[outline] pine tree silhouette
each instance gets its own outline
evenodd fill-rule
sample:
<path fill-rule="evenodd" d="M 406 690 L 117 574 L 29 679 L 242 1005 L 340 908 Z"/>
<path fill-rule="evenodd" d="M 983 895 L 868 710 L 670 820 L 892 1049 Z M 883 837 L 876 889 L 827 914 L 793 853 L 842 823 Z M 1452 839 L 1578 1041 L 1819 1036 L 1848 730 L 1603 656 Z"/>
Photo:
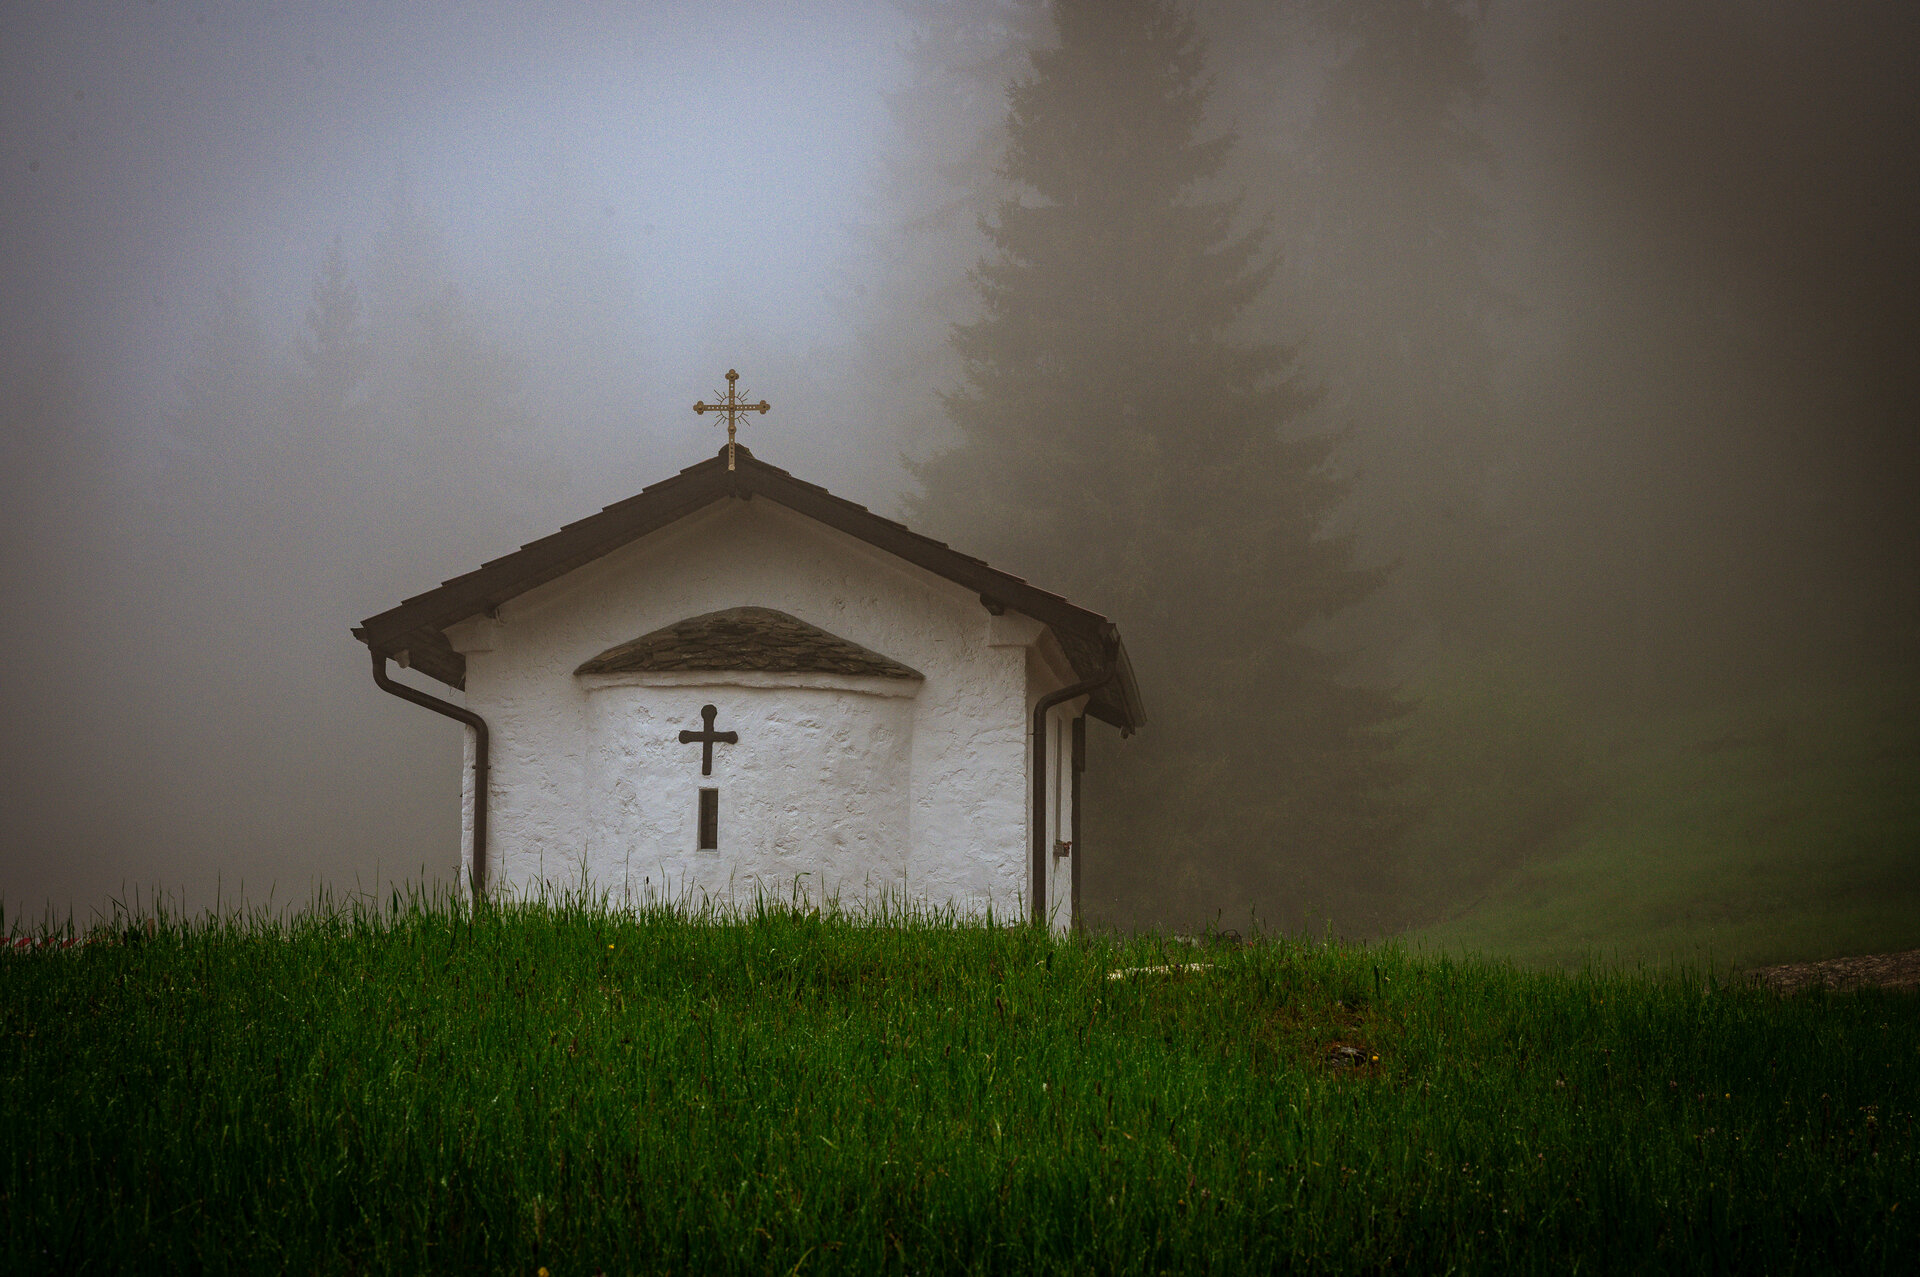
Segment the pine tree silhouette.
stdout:
<path fill-rule="evenodd" d="M 1043 585 L 1107 612 L 1123 627 L 1147 696 L 1153 726 L 1138 740 L 1095 761 L 1092 846 L 1110 883 L 1129 873 L 1166 908 L 1169 876 L 1187 914 L 1257 904 L 1271 922 L 1337 913 L 1343 925 L 1365 926 L 1373 876 L 1394 825 L 1383 792 L 1393 773 L 1384 725 L 1400 711 L 1390 695 L 1341 683 L 1338 660 L 1301 642 L 1302 630 L 1378 589 L 1383 572 L 1355 566 L 1349 542 L 1324 530 L 1346 487 L 1328 468 L 1332 440 L 1288 429 L 1315 398 L 1286 345 L 1237 339 L 1233 327 L 1276 268 L 1264 223 L 1243 224 L 1239 202 L 1209 190 L 1234 139 L 1204 135 L 1205 49 L 1188 15 L 1159 0 L 1063 0 L 1052 7 L 1059 37 L 1010 93 L 1003 171 L 1019 188 L 984 229 L 997 251 L 974 271 L 983 316 L 954 332 L 965 381 L 945 402 L 962 443 L 915 469 L 924 489 L 913 518 Z"/>

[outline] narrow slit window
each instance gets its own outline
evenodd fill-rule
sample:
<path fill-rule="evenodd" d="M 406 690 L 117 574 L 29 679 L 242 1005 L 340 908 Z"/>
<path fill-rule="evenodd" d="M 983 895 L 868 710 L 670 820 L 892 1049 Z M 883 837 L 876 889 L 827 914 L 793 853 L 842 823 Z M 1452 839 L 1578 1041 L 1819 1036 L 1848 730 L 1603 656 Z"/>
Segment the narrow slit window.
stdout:
<path fill-rule="evenodd" d="M 718 850 L 718 788 L 700 788 L 699 793 L 699 850 Z"/>

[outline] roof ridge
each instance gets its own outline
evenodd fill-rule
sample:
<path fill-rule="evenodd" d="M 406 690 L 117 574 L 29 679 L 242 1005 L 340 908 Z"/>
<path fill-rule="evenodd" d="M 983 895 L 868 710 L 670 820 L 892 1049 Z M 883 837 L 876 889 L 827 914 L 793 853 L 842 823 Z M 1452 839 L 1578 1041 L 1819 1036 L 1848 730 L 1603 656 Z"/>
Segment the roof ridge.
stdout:
<path fill-rule="evenodd" d="M 723 466 L 726 449 L 558 529 L 364 620 L 352 633 L 376 652 L 408 651 L 415 668 L 454 687 L 464 687 L 466 662 L 445 638 L 446 627 L 474 615 L 489 613 L 505 602 L 725 498 L 763 495 L 800 515 L 975 592 L 989 609 L 1013 608 L 1051 627 L 1080 678 L 1093 678 L 1118 663 L 1121 678 L 1095 693 L 1090 712 L 1127 729 L 1145 721 L 1138 691 L 1117 628 L 1107 618 L 966 553 L 756 457 L 745 445 L 736 444 L 736 470 Z"/>

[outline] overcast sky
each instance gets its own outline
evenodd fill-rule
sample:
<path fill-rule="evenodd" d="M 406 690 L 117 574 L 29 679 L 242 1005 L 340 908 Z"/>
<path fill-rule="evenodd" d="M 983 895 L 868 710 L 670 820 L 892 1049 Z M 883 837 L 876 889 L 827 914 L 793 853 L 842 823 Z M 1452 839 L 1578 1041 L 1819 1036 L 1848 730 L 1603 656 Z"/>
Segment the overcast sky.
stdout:
<path fill-rule="evenodd" d="M 267 299 L 301 299 L 317 265 L 317 246 L 344 232 L 351 253 L 376 228 L 384 189 L 403 169 L 446 224 L 451 247 L 464 262 L 484 263 L 545 171 L 559 165 L 600 207 L 610 235 L 633 246 L 659 366 L 686 370 L 670 401 L 703 395 L 720 376 L 694 359 L 741 331 L 806 336 L 829 323 L 831 272 L 844 262 L 885 114 L 881 90 L 895 71 L 901 26 L 886 3 L 460 5 L 153 3 L 9 5 L 0 24 L 0 204 L 7 218 L 0 300 L 8 317 L 7 354 L 55 327 L 92 349 L 112 351 L 121 386 L 151 391 L 181 364 L 215 288 L 237 270 Z M 704 435 L 687 428 L 693 455 L 704 454 Z"/>
<path fill-rule="evenodd" d="M 8 717 L 40 725 L 8 744 L 0 888 L 13 922 L 47 902 L 80 915 L 158 886 L 204 907 L 216 887 L 284 900 L 321 886 L 448 872 L 432 849 L 455 840 L 447 789 L 458 734 L 373 690 L 347 628 L 362 616 L 710 454 L 721 436 L 688 410 L 738 364 L 743 388 L 776 401 L 780 459 L 876 503 L 898 488 L 898 455 L 834 420 L 827 397 L 756 375 L 776 355 L 794 368 L 845 327 L 833 301 L 868 190 L 904 29 L 886 2 L 410 5 L 155 3 L 7 5 L 0 16 L 0 367 L 15 400 L 49 351 L 63 354 L 84 387 L 97 474 L 57 478 L 125 505 L 167 453 L 168 414 L 226 287 L 250 296 L 271 344 L 289 349 L 327 242 L 339 234 L 359 275 L 402 173 L 444 232 L 453 270 L 515 354 L 534 351 L 535 418 L 558 449 L 562 486 L 484 524 L 481 535 L 424 547 L 396 527 L 375 570 L 325 560 L 274 568 L 277 596 L 261 600 L 223 579 L 263 571 L 245 544 L 163 525 L 91 539 L 85 529 L 121 518 L 106 508 L 9 517 L 8 577 L 33 597 L 5 626 Z M 587 235 L 621 331 L 537 331 L 551 298 L 510 295 L 530 253 L 568 253 Z M 281 650 L 277 681 L 224 649 L 236 624 Z M 106 648 L 138 651 L 124 677 L 97 677 Z M 128 555 L 198 537 L 143 568 Z M 597 344 L 592 362 L 573 368 L 567 347 Z M 296 631 L 318 631 L 299 655 L 287 648 Z"/>
<path fill-rule="evenodd" d="M 727 366 L 775 407 L 746 434 L 760 455 L 891 515 L 907 480 L 901 454 L 926 447 L 900 421 L 939 419 L 934 390 L 952 387 L 942 316 L 913 315 L 927 354 L 912 406 L 858 398 L 854 324 L 889 318 L 848 304 L 852 280 L 885 278 L 862 228 L 895 213 L 876 198 L 876 165 L 898 140 L 886 96 L 907 80 L 906 23 L 889 0 L 588 4 L 134 3 L 0 5 L 0 387 L 11 427 L 0 581 L 13 597 L 0 615 L 0 894 L 11 924 L 47 901 L 84 919 L 131 884 L 162 885 L 204 905 L 216 880 L 302 897 L 313 885 L 452 871 L 457 844 L 457 732 L 374 689 L 348 625 L 713 453 L 724 433 L 688 407 L 723 390 Z M 1729 666 L 1727 635 L 1751 647 L 1799 626 L 1831 669 L 1864 652 L 1915 651 L 1917 335 L 1920 4 L 1512 0 L 1486 7 L 1486 100 L 1465 113 L 1491 143 L 1496 164 L 1477 176 L 1497 230 L 1487 267 L 1513 303 L 1497 339 L 1500 393 L 1511 416 L 1517 598 L 1572 668 L 1617 657 L 1635 598 L 1697 671 Z M 458 482 L 351 528 L 380 502 L 358 490 L 337 493 L 361 560 L 289 536 L 269 554 L 248 542 L 243 507 L 278 494 L 175 487 L 223 510 L 175 524 L 133 507 L 183 455 L 169 418 L 228 289 L 251 298 L 268 348 L 288 367 L 321 257 L 336 234 L 362 284 L 400 175 L 445 232 L 450 268 L 505 351 L 526 362 L 526 418 L 551 465 L 478 518 Z M 1216 113 L 1243 131 L 1250 214 L 1284 206 L 1306 116 L 1335 43 L 1288 46 L 1271 10 L 1247 0 L 1203 0 L 1202 21 L 1248 25 L 1215 35 Z M 37 368 L 70 370 L 84 411 L 77 441 L 34 441 Z M 1325 315 L 1285 315 L 1335 408 L 1375 370 L 1311 363 L 1340 344 Z M 963 270 L 985 247 L 964 215 L 945 246 L 951 295 L 970 298 Z M 1357 284 L 1389 330 L 1405 291 L 1381 264 Z"/>

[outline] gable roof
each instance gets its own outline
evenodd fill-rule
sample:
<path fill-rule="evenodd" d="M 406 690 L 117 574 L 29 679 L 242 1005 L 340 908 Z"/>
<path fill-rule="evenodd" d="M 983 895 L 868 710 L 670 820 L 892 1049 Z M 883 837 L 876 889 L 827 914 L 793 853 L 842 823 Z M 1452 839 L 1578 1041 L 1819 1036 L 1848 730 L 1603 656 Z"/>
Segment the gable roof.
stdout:
<path fill-rule="evenodd" d="M 923 674 L 901 663 L 785 613 L 762 607 L 739 607 L 694 616 L 612 647 L 576 668 L 575 675 L 611 674 L 646 671 L 751 671 L 773 673 L 820 673 L 923 681 Z"/>
<path fill-rule="evenodd" d="M 1079 679 L 1092 680 L 1114 670 L 1117 677 L 1092 693 L 1087 712 L 1126 731 L 1143 725 L 1145 718 L 1139 691 L 1117 628 L 1105 618 L 919 533 L 755 458 L 745 445 L 736 445 L 737 469 L 726 468 L 727 449 L 600 511 L 363 621 L 351 632 L 377 654 L 406 652 L 408 665 L 455 688 L 465 687 L 466 657 L 452 649 L 444 633 L 446 627 L 494 608 L 724 498 L 765 498 L 975 592 L 989 611 L 1016 610 L 1050 627 Z"/>

